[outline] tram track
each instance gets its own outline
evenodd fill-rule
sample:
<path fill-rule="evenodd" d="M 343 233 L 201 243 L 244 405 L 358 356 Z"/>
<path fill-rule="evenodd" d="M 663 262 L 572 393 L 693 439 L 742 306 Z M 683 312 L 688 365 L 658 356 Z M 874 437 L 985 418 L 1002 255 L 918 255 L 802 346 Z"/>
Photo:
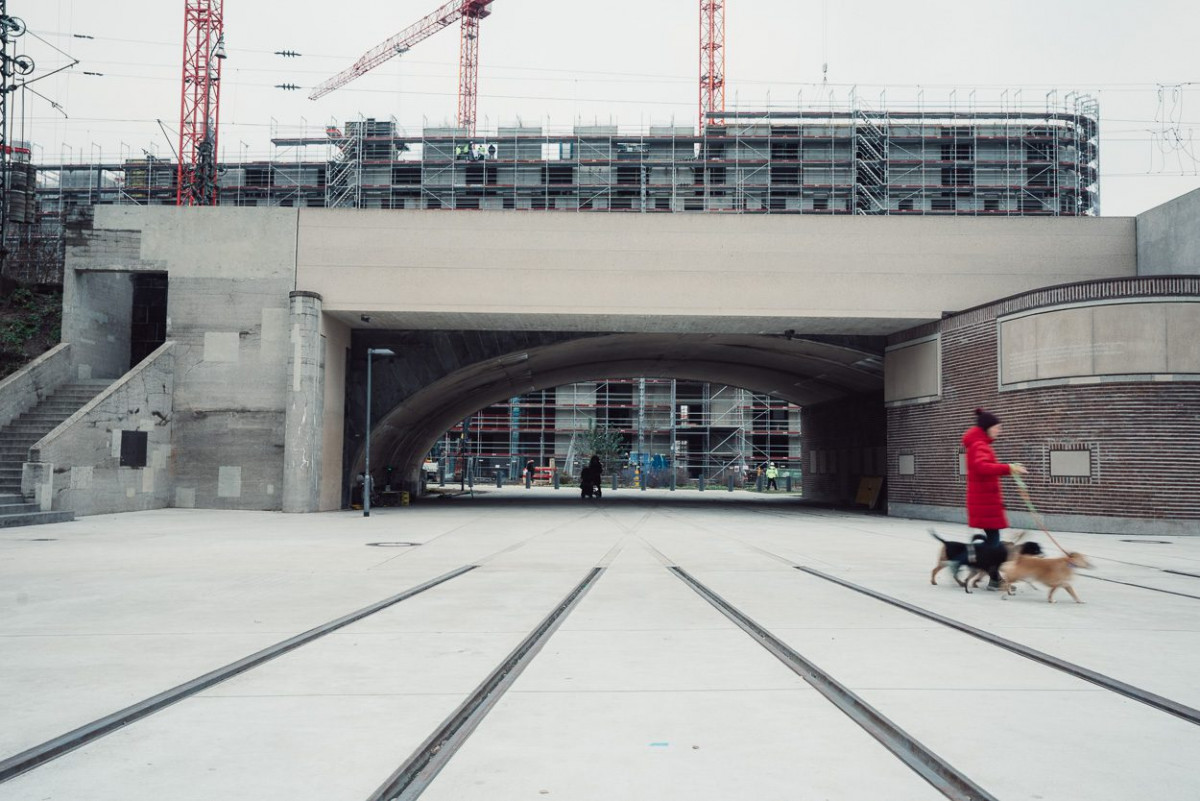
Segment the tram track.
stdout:
<path fill-rule="evenodd" d="M 1132 587 L 1145 590 L 1167 594 L 1196 600 L 1200 600 L 1200 595 L 1197 595 L 1140 584 L 1097 576 L 1084 574 L 1080 574 L 1083 578 Z M 1163 570 L 1160 572 L 1171 573 L 1176 571 Z"/>
<path fill-rule="evenodd" d="M 948 617 L 885 594 L 809 567 L 792 564 L 794 569 L 840 586 L 971 636 L 995 646 L 1147 705 L 1160 711 L 1174 715 L 1192 724 L 1200 725 L 1200 710 L 1171 700 L 1087 668 Z"/>
<path fill-rule="evenodd" d="M 379 788 L 368 797 L 366 801 L 411 801 L 419 797 L 461 747 L 583 597 L 605 571 L 605 567 L 598 566 L 593 568 L 564 598 L 405 761 Z"/>
<path fill-rule="evenodd" d="M 39 744 L 0 760 L 0 784 L 41 767 L 56 759 L 224 682 L 262 666 L 270 661 L 308 645 L 328 635 L 477 569 L 526 545 L 538 537 L 555 531 L 562 526 L 554 526 L 398 593 L 317 626 L 78 727 Z"/>
<path fill-rule="evenodd" d="M 758 623 L 742 610 L 702 583 L 655 546 L 647 542 L 667 568 L 765 649 L 795 672 L 923 779 L 948 798 L 990 799 L 994 797 L 932 749 L 918 741 L 838 681 L 833 673 L 827 672 L 786 644 L 768 628 Z M 813 568 L 798 564 L 780 555 L 730 536 L 735 541 L 750 549 L 771 557 L 798 571 L 932 621 L 1043 666 L 1055 670 L 1194 725 L 1200 725 L 1200 710 L 1036 649 Z"/>
<path fill-rule="evenodd" d="M 1119 680 L 1099 672 L 965 623 L 814 568 L 796 563 L 786 557 L 722 532 L 713 531 L 796 570 L 821 579 L 961 632 L 997 647 L 1103 688 L 1161 711 L 1175 716 L 1195 725 L 1200 725 L 1200 710 Z M 1151 587 L 1112 580 L 1108 580 L 1142 589 L 1179 595 L 1185 594 Z M 669 568 L 675 563 L 659 550 L 660 558 Z"/>
<path fill-rule="evenodd" d="M 369 797 L 366 801 L 416 801 L 454 756 L 612 563 L 627 538 L 636 537 L 653 516 L 649 511 L 629 524 L 605 509 L 599 513 L 624 535 L 551 610 Z M 947 798 L 980 801 L 995 801 L 996 797 L 908 733 L 836 679 L 684 569 L 647 541 L 667 570 L 820 693 L 910 769 Z M 159 710 L 367 616 L 462 575 L 547 533 L 543 531 L 518 543 L 279 644 L 22 753 L 0 763 L 0 783 L 24 773 Z M 915 614 L 1180 718 L 1200 725 L 1200 711 L 906 602 L 795 562 L 726 533 L 728 539 L 776 560 L 796 570 Z M 155 706 L 156 699 L 241 665 L 238 669 Z M 80 733 L 88 738 L 55 750 L 54 743 Z M 304 641 L 300 640 L 326 626 L 335 626 Z M 137 715 L 124 719 L 120 716 L 133 710 Z M 96 732 L 88 735 L 85 730 L 98 725 Z M 16 760 L 26 756 L 24 768 Z M 276 653 L 265 655 L 274 648 L 283 648 Z M 49 746 L 41 755 L 33 753 Z"/>
<path fill-rule="evenodd" d="M 1077 573 L 1082 578 L 1127 586 L 1135 588 L 1197 600 L 1200 600 L 1200 595 L 1162 588 L 1139 583 L 1114 579 L 1083 573 Z M 1160 573 L 1193 578 L 1200 578 L 1200 574 L 1166 568 L 1102 556 L 1092 556 L 1095 560 L 1142 568 Z M 750 509 L 753 514 L 779 518 L 790 517 L 789 513 L 770 510 Z M 865 535 L 890 537 L 891 535 L 847 525 L 838 526 Z M 808 512 L 804 513 L 809 516 L 816 516 Z M 711 529 L 707 529 L 715 533 L 720 533 Z"/>
<path fill-rule="evenodd" d="M 944 796 L 957 801 L 998 801 L 997 797 L 978 785 L 965 774 L 905 731 L 870 704 L 737 608 L 679 566 L 673 565 L 667 568 L 704 599 L 823 696 L 891 753 Z"/>
<path fill-rule="evenodd" d="M 317 640 L 323 637 L 476 569 L 479 564 L 467 564 L 387 598 L 313 628 L 110 714 L 0 761 L 0 784 L 5 782 L 188 698 Z"/>

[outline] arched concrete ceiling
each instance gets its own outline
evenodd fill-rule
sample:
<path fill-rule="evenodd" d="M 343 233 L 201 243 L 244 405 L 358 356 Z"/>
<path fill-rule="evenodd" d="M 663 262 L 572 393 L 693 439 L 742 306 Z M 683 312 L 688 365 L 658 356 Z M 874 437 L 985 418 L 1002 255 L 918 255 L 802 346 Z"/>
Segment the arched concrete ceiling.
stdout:
<path fill-rule="evenodd" d="M 811 340 L 745 335 L 620 334 L 587 338 L 511 353 L 463 368 L 415 393 L 381 417 L 372 430 L 372 463 L 394 465 L 402 477 L 414 481 L 424 456 L 444 432 L 468 416 L 492 404 L 529 392 L 582 381 L 627 377 L 673 378 L 726 384 L 766 394 L 800 405 L 810 405 L 883 389 L 882 360 L 878 354 Z M 360 451 L 353 472 L 361 471 L 362 455 Z"/>

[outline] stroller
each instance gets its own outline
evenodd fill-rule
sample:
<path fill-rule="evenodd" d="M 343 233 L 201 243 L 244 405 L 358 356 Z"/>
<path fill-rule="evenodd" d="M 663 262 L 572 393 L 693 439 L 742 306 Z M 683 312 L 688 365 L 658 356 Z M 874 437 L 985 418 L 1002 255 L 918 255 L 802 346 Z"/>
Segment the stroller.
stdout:
<path fill-rule="evenodd" d="M 600 499 L 602 496 L 600 481 L 602 469 L 598 459 L 593 457 L 592 461 L 582 470 L 580 476 L 581 498 L 585 499 L 592 498 Z"/>

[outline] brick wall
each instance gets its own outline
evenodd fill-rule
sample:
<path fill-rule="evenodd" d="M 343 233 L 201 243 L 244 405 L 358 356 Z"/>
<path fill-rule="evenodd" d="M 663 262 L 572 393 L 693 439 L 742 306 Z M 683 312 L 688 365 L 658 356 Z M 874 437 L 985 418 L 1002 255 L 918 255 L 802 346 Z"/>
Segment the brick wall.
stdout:
<path fill-rule="evenodd" d="M 964 520 L 965 481 L 959 470 L 960 437 L 973 422 L 973 408 L 985 406 L 1003 420 L 1003 433 L 993 446 L 1000 461 L 1025 463 L 1032 473 L 1026 479 L 1035 505 L 1053 527 L 1055 519 L 1082 524 L 1097 518 L 1094 530 L 1106 529 L 1104 518 L 1174 522 L 1200 520 L 1200 381 L 1100 381 L 998 391 L 997 315 L 1059 303 L 1146 296 L 1181 297 L 1200 295 L 1200 278 L 1097 281 L 1071 288 L 1044 290 L 982 307 L 892 337 L 893 344 L 940 331 L 942 354 L 942 396 L 933 402 L 893 406 L 887 410 L 889 502 L 899 508 L 944 507 L 946 519 Z M 1088 449 L 1091 476 L 1050 476 L 1050 451 Z M 1029 525 L 1018 512 L 1025 508 L 1012 481 L 1004 480 L 1004 492 L 1013 525 Z M 900 457 L 912 455 L 915 473 L 899 475 Z M 1112 525 L 1109 530 L 1134 530 L 1128 526 Z"/>

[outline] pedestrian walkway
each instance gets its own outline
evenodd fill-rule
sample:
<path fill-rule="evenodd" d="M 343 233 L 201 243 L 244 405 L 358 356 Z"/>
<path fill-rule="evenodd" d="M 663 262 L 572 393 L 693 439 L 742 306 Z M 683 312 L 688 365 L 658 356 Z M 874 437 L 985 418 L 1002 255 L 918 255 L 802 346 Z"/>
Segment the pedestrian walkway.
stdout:
<path fill-rule="evenodd" d="M 587 502 L 571 490 L 513 487 L 371 511 L 300 515 L 179 509 L 94 517 L 29 529 L 0 529 L 0 721 L 1 801 L 184 801 L 250 799 L 325 801 L 420 797 L 437 801 L 672 799 L 908 799 L 973 798 L 1192 801 L 1200 796 L 1200 683 L 1200 537 L 1119 537 L 1055 531 L 1055 537 L 1097 564 L 1075 584 L 1084 604 L 1023 586 L 1013 598 L 928 582 L 937 549 L 924 521 L 815 508 L 779 494 L 621 491 Z M 102 736 L 53 747 L 28 770 L 11 767 L 40 745 L 126 710 Z M 287 650 L 189 693 L 187 683 L 307 632 Z M 964 539 L 965 527 L 935 523 L 943 537 Z M 159 709 L 146 700 L 181 686 Z"/>

